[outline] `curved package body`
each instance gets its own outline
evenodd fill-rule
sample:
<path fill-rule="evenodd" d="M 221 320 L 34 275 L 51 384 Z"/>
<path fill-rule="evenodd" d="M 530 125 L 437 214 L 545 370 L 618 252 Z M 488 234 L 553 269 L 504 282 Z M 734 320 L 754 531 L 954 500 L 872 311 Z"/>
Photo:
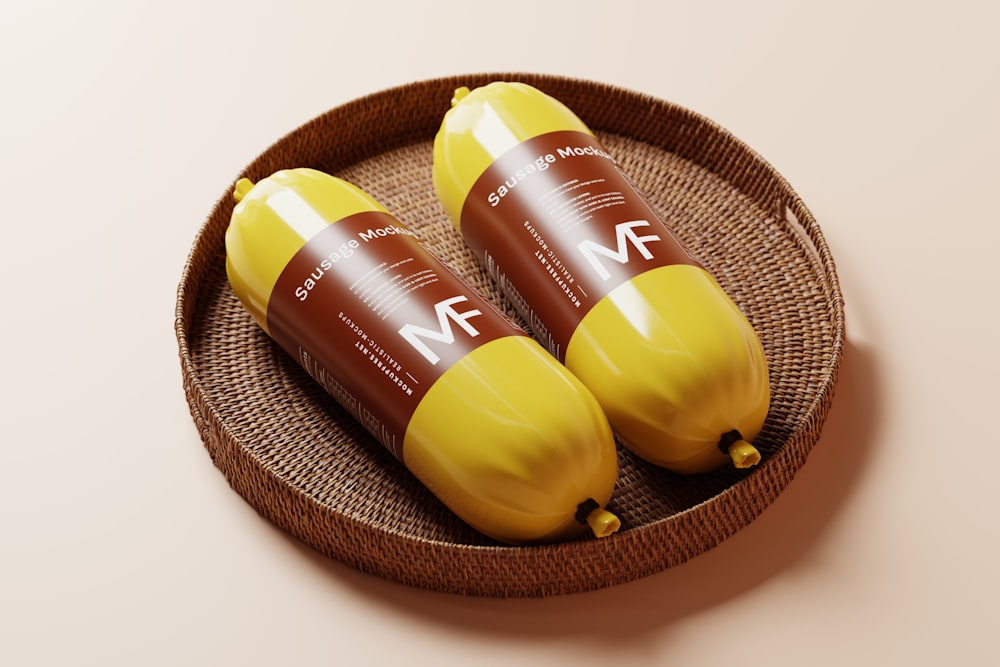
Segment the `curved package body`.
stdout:
<path fill-rule="evenodd" d="M 453 512 L 482 533 L 507 543 L 538 543 L 572 538 L 588 528 L 600 538 L 615 532 L 621 523 L 605 509 L 618 475 L 614 437 L 605 415 L 591 392 L 519 328 L 430 253 L 413 234 L 366 193 L 341 179 L 309 169 L 279 171 L 256 184 L 240 179 L 233 194 L 238 201 L 226 234 L 227 272 L 233 290 L 258 323 Z"/>
<path fill-rule="evenodd" d="M 459 87 L 434 141 L 433 181 L 440 200 L 466 241 L 542 343 L 593 391 L 623 443 L 643 458 L 677 472 L 692 473 L 709 471 L 729 462 L 744 469 L 758 463 L 761 455 L 750 442 L 760 433 L 771 401 L 765 352 L 749 321 L 714 279 L 683 246 L 584 123 L 563 104 L 527 84 L 496 82 L 471 91 Z"/>

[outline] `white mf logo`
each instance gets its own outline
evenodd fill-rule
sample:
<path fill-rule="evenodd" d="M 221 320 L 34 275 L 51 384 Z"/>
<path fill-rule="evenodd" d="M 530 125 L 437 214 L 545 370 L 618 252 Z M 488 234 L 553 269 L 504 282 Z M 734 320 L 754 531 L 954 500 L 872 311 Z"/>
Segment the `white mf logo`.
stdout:
<path fill-rule="evenodd" d="M 648 260 L 653 258 L 653 254 L 647 249 L 646 244 L 661 240 L 659 236 L 655 235 L 638 236 L 634 228 L 647 227 L 651 224 L 646 220 L 636 220 L 620 223 L 615 226 L 616 233 L 617 249 L 613 250 L 590 240 L 581 241 L 577 247 L 583 255 L 603 280 L 607 280 L 612 276 L 603 264 L 599 256 L 611 259 L 621 264 L 626 264 L 629 260 L 629 244 L 635 247 L 644 259 Z"/>
<path fill-rule="evenodd" d="M 459 313 L 453 305 L 467 301 L 467 296 L 455 296 L 438 302 L 434 306 L 439 326 L 438 330 L 424 328 L 409 323 L 399 329 L 399 334 L 432 364 L 436 364 L 440 361 L 440 357 L 430 349 L 423 339 L 427 339 L 446 344 L 452 344 L 455 340 L 455 335 L 451 325 L 452 321 L 459 326 L 471 337 L 477 336 L 480 332 L 467 321 L 471 318 L 482 314 L 480 310 L 474 309 Z"/>

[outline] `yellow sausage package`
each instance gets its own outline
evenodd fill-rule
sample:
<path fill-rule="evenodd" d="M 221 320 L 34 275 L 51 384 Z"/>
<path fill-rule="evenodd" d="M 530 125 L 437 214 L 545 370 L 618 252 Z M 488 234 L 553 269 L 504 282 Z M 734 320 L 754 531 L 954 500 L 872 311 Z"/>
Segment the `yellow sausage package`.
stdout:
<path fill-rule="evenodd" d="M 745 469 L 759 462 L 760 454 L 750 442 L 760 433 L 770 404 L 769 380 L 764 350 L 747 318 L 700 263 L 685 248 L 586 125 L 562 103 L 524 83 L 495 82 L 474 90 L 458 89 L 434 141 L 433 183 L 443 206 L 485 268 L 546 348 L 594 392 L 623 444 L 651 462 L 685 474 L 708 471 L 729 463 Z"/>
<path fill-rule="evenodd" d="M 283 170 L 255 184 L 242 178 L 234 194 L 237 202 L 226 236 L 227 272 L 231 286 L 261 327 L 453 512 L 479 531 L 507 543 L 532 543 L 569 539 L 589 528 L 598 538 L 616 532 L 621 522 L 605 508 L 617 478 L 616 450 L 610 424 L 591 392 L 538 344 L 425 248 L 417 237 L 369 195 L 341 179 L 310 169 Z"/>

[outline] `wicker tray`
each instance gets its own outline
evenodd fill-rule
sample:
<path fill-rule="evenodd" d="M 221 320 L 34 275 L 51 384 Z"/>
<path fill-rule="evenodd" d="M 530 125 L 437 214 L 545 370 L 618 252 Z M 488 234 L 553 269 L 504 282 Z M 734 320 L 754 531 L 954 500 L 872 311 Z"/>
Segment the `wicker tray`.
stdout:
<path fill-rule="evenodd" d="M 753 322 L 767 351 L 772 383 L 772 409 L 757 443 L 765 459 L 749 473 L 729 469 L 705 475 L 683 476 L 658 469 L 620 450 L 620 478 L 610 505 L 624 524 L 613 537 L 534 547 L 509 547 L 484 538 L 457 519 L 356 423 L 254 324 L 228 287 L 224 267 L 224 234 L 232 211 L 231 186 L 225 189 L 193 243 L 178 290 L 175 325 L 187 401 L 209 454 L 234 489 L 269 520 L 322 553 L 365 572 L 416 587 L 461 594 L 499 597 L 565 594 L 615 585 L 653 574 L 709 550 L 750 522 L 776 498 L 803 464 L 819 435 L 833 397 L 845 338 L 843 301 L 833 259 L 814 217 L 785 180 L 755 152 L 712 121 L 670 103 L 605 84 L 534 74 L 489 73 L 425 81 L 372 94 L 324 113 L 275 142 L 237 176 L 259 180 L 282 168 L 312 167 L 343 177 L 371 193 L 486 295 L 502 306 L 502 298 L 449 224 L 431 186 L 432 139 L 457 85 L 477 86 L 496 79 L 521 80 L 546 91 L 570 106 L 593 130 Z"/>

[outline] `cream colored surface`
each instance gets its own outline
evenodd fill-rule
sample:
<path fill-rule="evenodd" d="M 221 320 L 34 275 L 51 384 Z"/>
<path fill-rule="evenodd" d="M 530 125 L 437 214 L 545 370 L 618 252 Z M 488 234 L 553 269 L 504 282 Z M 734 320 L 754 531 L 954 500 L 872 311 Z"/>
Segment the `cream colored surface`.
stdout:
<path fill-rule="evenodd" d="M 0 15 L 0 185 L 3 195 L 4 362 L 0 424 L 0 664 L 9 665 L 700 665 L 992 665 L 1000 663 L 995 606 L 1000 595 L 997 447 L 998 352 L 997 188 L 1000 183 L 1000 8 L 989 2 L 509 2 L 179 2 L 147 4 L 107 1 L 6 3 Z M 172 326 L 175 292 L 183 263 L 202 221 L 240 169 L 279 136 L 332 107 L 393 85 L 450 74 L 489 70 L 534 71 L 606 81 L 679 103 L 714 119 L 751 145 L 786 176 L 818 218 L 838 262 L 847 305 L 849 340 L 838 394 L 822 440 L 784 494 L 759 519 L 721 546 L 681 566 L 630 584 L 587 594 L 539 600 L 466 599 L 405 588 L 324 559 L 274 528 L 229 488 L 204 451 L 185 404 Z"/>

